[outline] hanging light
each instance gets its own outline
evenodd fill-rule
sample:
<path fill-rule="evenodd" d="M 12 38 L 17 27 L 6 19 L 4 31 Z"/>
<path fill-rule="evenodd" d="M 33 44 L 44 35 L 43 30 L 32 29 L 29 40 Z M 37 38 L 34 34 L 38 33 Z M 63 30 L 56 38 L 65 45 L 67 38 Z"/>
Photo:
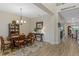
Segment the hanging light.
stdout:
<path fill-rule="evenodd" d="M 21 25 L 24 23 L 27 23 L 25 22 L 27 21 L 23 20 L 22 15 L 22 8 L 20 8 L 20 14 L 21 12 L 20 21 L 18 19 L 16 22 Z"/>
<path fill-rule="evenodd" d="M 19 20 L 15 21 L 18 23 L 16 24 L 19 24 Z"/>
<path fill-rule="evenodd" d="M 23 22 L 26 23 L 26 21 Z"/>
<path fill-rule="evenodd" d="M 23 23 L 23 20 L 21 20 L 21 23 Z"/>

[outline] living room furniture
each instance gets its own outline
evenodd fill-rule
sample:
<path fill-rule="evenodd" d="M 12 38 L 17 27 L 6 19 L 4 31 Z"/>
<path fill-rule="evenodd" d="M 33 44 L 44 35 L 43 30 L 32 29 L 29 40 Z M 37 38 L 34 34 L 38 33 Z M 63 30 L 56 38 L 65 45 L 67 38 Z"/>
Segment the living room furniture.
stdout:
<path fill-rule="evenodd" d="M 19 35 L 20 29 L 19 28 L 19 24 L 16 24 L 16 21 L 11 21 L 13 22 L 9 24 L 9 36 L 14 36 Z"/>
<path fill-rule="evenodd" d="M 1 51 L 5 52 L 3 51 L 9 48 L 11 48 L 11 42 L 9 41 L 4 41 L 4 39 L 1 35 L 0 37 L 1 43 Z"/>
<path fill-rule="evenodd" d="M 32 45 L 36 39 L 34 33 L 29 33 L 26 38 L 26 40 L 27 46 L 28 44 Z"/>
<path fill-rule="evenodd" d="M 19 41 L 19 45 L 21 48 L 21 46 L 25 47 L 25 42 L 26 44 L 25 39 L 25 35 L 20 35 L 19 38 L 18 43 Z"/>
<path fill-rule="evenodd" d="M 36 40 L 39 40 L 36 38 L 40 38 L 41 43 L 43 40 L 43 35 L 45 34 L 41 33 L 34 33 Z"/>
<path fill-rule="evenodd" d="M 10 40 L 12 45 L 12 49 L 16 47 L 20 48 L 21 46 L 25 46 L 26 41 L 25 40 L 25 35 L 21 35 L 23 34 L 19 35 L 9 37 L 9 41 Z"/>
<path fill-rule="evenodd" d="M 12 49 L 16 47 L 20 48 L 21 46 L 25 47 L 25 35 L 18 35 L 16 36 L 11 36 L 10 40 L 11 40 L 12 45 Z"/>
<path fill-rule="evenodd" d="M 43 28 L 43 21 L 39 21 L 41 22 L 36 22 L 36 27 L 34 31 L 36 32 L 32 34 L 36 35 L 35 36 L 35 37 L 37 41 L 39 37 L 41 42 L 43 41 L 43 35 L 45 35 L 41 32 Z"/>
<path fill-rule="evenodd" d="M 19 47 L 19 41 L 18 43 L 19 38 L 19 35 L 15 36 L 11 36 L 10 38 L 12 46 L 12 49 L 16 47 L 20 48 Z"/>

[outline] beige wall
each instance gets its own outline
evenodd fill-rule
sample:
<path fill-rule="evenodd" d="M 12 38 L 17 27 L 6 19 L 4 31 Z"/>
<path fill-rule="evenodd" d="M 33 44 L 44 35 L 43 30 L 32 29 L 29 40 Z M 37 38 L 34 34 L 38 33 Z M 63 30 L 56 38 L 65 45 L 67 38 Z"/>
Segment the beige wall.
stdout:
<path fill-rule="evenodd" d="M 36 27 L 36 22 L 43 21 L 44 22 L 43 28 L 44 27 L 44 41 L 51 43 L 51 44 L 58 44 L 60 42 L 58 41 L 58 37 L 56 38 L 57 35 L 56 35 L 56 33 L 58 34 L 58 32 L 55 31 L 59 29 L 56 29 L 57 24 L 56 24 L 56 17 L 54 16 L 49 15 L 49 16 L 46 16 L 42 18 L 41 17 L 33 18 L 33 19 L 31 19 L 31 28 L 32 30 L 31 31 L 33 31 L 34 28 Z M 57 39 L 57 40 L 56 40 Z"/>
<path fill-rule="evenodd" d="M 8 35 L 8 24 L 12 22 L 12 20 L 16 20 L 20 18 L 19 17 L 13 14 L 8 13 L 4 12 L 0 12 L 0 36 L 2 36 L 7 37 Z M 25 17 L 22 18 L 27 21 L 27 23 L 22 25 L 20 29 L 20 33 L 25 33 L 27 36 L 28 31 L 29 33 L 29 28 L 30 22 L 29 24 L 29 19 Z"/>
<path fill-rule="evenodd" d="M 58 23 L 60 20 L 59 21 L 58 11 L 56 5 L 54 4 L 46 3 L 48 4 L 44 3 L 43 5 L 50 10 L 53 14 L 52 16 L 51 14 L 51 20 L 52 18 L 51 22 L 52 26 L 51 24 L 54 34 L 54 39 L 53 40 L 55 41 L 55 45 L 56 44 L 60 43 L 60 35 L 59 31 L 60 31 L 58 27 Z M 53 27 L 53 25 L 54 25 L 54 26 Z M 51 39 L 52 39 L 52 38 L 51 37 Z"/>

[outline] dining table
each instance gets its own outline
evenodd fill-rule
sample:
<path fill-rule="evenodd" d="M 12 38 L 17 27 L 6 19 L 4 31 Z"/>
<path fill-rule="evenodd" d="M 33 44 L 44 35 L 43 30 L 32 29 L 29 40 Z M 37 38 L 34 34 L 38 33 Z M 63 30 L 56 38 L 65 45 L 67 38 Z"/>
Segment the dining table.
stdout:
<path fill-rule="evenodd" d="M 12 36 L 10 37 L 11 45 L 11 46 L 12 51 L 15 47 L 15 42 L 17 38 L 18 40 L 19 36 L 20 35 L 15 35 L 17 36 Z"/>

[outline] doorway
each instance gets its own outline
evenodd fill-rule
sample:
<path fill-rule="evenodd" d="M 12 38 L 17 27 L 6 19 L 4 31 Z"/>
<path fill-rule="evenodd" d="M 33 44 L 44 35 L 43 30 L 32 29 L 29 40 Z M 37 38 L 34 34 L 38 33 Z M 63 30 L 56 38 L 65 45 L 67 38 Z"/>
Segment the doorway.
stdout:
<path fill-rule="evenodd" d="M 78 11 L 79 13 L 79 8 L 74 8 L 76 9 L 67 10 L 59 12 L 60 13 L 59 16 L 60 14 L 60 19 L 64 21 L 61 23 L 65 23 L 63 24 L 65 32 L 65 37 L 70 38 L 77 40 L 79 39 L 79 15 Z"/>

